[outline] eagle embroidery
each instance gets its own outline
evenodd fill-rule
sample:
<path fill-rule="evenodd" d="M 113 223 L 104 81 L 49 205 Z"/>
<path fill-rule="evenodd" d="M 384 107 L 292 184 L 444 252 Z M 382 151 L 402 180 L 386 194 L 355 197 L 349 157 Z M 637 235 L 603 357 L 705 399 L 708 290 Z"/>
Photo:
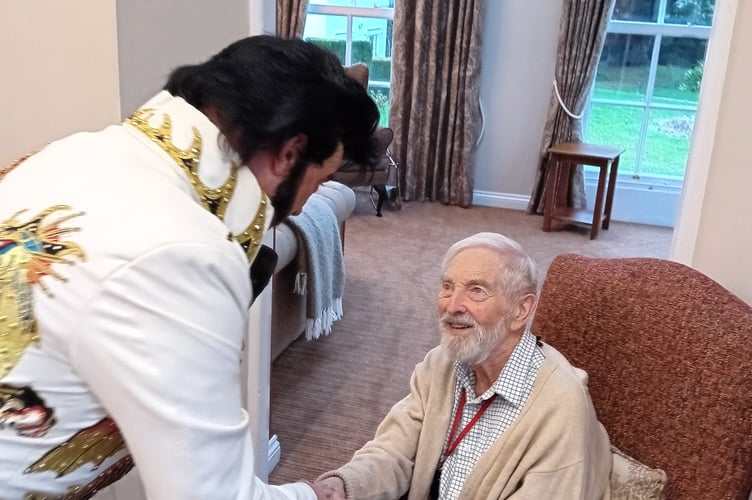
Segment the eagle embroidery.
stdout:
<path fill-rule="evenodd" d="M 64 223 L 83 214 L 70 212 L 71 208 L 62 204 L 45 209 L 36 215 L 25 220 L 19 219 L 26 210 L 18 212 L 0 224 L 0 381 L 16 366 L 28 346 L 39 341 L 33 307 L 33 286 L 38 285 L 47 293 L 47 288 L 41 280 L 48 275 L 64 282 L 65 278 L 51 268 L 53 264 L 73 264 L 75 259 L 83 260 L 85 256 L 81 248 L 73 242 L 62 240 L 63 235 L 80 230 L 74 227 L 63 227 Z M 47 407 L 30 387 L 18 388 L 0 382 L 0 429 L 6 426 L 15 428 L 20 434 L 28 436 L 39 436 L 44 434 L 52 422 L 52 409 Z"/>
<path fill-rule="evenodd" d="M 62 240 L 60 236 L 80 230 L 77 228 L 63 228 L 60 224 L 83 214 L 79 213 L 63 215 L 45 224 L 44 219 L 54 213 L 71 210 L 69 206 L 58 205 L 45 210 L 23 223 L 17 219 L 24 211 L 18 212 L 0 225 L 0 380 L 13 368 L 28 345 L 38 340 L 32 302 L 32 286 L 39 285 L 44 291 L 48 290 L 40 280 L 47 275 L 62 281 L 66 280 L 51 267 L 53 263 L 73 264 L 72 256 L 82 260 L 86 257 L 80 247 L 74 243 Z"/>

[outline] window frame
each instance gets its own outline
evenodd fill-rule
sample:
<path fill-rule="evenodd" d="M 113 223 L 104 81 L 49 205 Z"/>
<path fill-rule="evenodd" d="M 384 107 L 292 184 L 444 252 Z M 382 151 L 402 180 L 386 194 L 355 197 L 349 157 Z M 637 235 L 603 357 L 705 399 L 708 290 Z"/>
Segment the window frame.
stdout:
<path fill-rule="evenodd" d="M 642 117 L 636 152 L 637 164 L 633 170 L 620 169 L 619 182 L 627 182 L 632 185 L 646 186 L 650 189 L 657 187 L 679 192 L 683 184 L 684 178 L 639 173 L 639 168 L 644 157 L 651 110 L 687 111 L 696 113 L 697 105 L 688 105 L 657 103 L 653 102 L 660 49 L 664 37 L 693 38 L 709 41 L 711 32 L 711 26 L 669 24 L 665 22 L 667 0 L 661 0 L 656 21 L 637 21 L 609 20 L 606 35 L 615 34 L 653 36 L 653 45 L 644 101 L 639 102 L 605 98 L 595 98 L 595 79 L 591 88 L 583 124 L 586 137 L 590 121 L 590 111 L 593 104 L 622 106 L 641 109 Z M 597 179 L 597 172 L 585 168 L 585 180 L 592 181 Z"/>
<path fill-rule="evenodd" d="M 307 14 L 330 15 L 342 16 L 346 18 L 346 37 L 345 66 L 352 65 L 352 25 L 354 17 L 362 17 L 379 19 L 394 20 L 394 8 L 376 7 L 341 6 L 309 3 L 307 10 Z M 374 81 L 369 79 L 368 86 L 372 88 L 390 88 L 390 82 Z"/>

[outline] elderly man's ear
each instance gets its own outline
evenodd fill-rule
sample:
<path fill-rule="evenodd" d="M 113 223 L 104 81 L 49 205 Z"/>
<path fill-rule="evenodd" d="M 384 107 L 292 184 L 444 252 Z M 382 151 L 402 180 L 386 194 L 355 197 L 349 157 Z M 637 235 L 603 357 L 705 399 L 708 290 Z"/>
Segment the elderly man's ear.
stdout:
<path fill-rule="evenodd" d="M 514 306 L 512 311 L 510 328 L 514 331 L 523 329 L 532 315 L 536 307 L 536 298 L 532 293 L 525 296 Z"/>

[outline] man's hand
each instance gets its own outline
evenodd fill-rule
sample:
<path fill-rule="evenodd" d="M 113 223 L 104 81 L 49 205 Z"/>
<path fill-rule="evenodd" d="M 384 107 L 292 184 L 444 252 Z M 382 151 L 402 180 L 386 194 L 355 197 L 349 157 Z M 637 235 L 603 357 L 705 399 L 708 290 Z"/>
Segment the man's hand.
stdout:
<path fill-rule="evenodd" d="M 342 479 L 336 476 L 332 476 L 317 482 L 313 486 L 315 492 L 320 500 L 346 500 L 346 497 L 344 483 Z"/>

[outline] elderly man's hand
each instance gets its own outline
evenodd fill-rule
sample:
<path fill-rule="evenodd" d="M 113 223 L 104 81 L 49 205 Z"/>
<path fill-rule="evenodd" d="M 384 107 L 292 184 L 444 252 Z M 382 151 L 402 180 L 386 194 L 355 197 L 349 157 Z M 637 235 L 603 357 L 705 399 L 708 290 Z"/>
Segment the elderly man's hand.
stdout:
<path fill-rule="evenodd" d="M 344 483 L 342 479 L 336 476 L 332 476 L 316 482 L 313 486 L 316 493 L 319 497 L 319 499 L 336 500 L 346 500 L 346 497 Z"/>

